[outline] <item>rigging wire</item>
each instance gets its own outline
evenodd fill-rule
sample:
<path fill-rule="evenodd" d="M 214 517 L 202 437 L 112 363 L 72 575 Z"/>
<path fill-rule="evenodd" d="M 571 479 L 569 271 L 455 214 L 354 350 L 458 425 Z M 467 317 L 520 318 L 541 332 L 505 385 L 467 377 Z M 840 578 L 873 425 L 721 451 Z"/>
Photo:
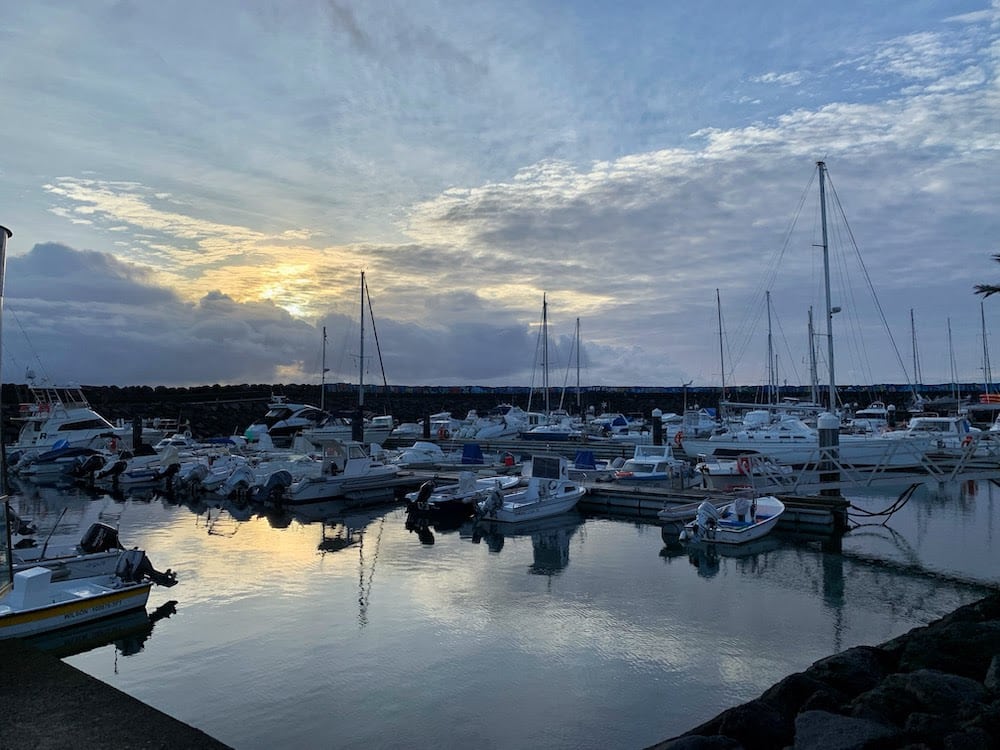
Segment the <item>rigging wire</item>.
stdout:
<path fill-rule="evenodd" d="M 908 373 L 904 360 L 892 335 L 884 311 L 876 293 L 870 275 L 862 257 L 859 248 L 845 214 L 838 194 L 827 171 L 828 179 L 831 193 L 838 211 L 843 219 L 846 232 L 857 259 L 867 285 L 872 294 L 877 311 L 891 343 L 894 354 L 914 397 L 916 397 L 916 391 Z"/>
<path fill-rule="evenodd" d="M 365 292 L 368 304 L 369 318 L 371 325 L 377 354 L 382 376 L 386 402 L 387 413 L 392 414 L 390 395 L 390 391 L 387 381 L 374 317 L 371 302 L 370 289 L 366 280 L 365 285 Z"/>
<path fill-rule="evenodd" d="M 741 318 L 741 323 L 736 330 L 736 338 L 741 343 L 735 357 L 731 358 L 733 371 L 743 359 L 751 340 L 753 331 L 755 331 L 764 313 L 764 300 L 767 292 L 774 286 L 781 263 L 790 246 L 794 231 L 816 177 L 817 171 L 812 170 L 809 181 L 802 192 L 789 224 L 786 230 L 779 250 L 771 259 L 764 270 L 763 281 L 748 303 L 746 313 Z"/>
<path fill-rule="evenodd" d="M 51 382 L 50 378 L 22 323 L 16 312 L 13 308 L 8 307 L 5 311 L 13 316 L 15 321 L 35 362 L 42 375 L 42 381 Z M 11 352 L 9 347 L 4 346 L 4 351 L 14 360 L 14 364 L 19 364 L 16 358 Z M 31 369 L 30 362 L 25 368 L 26 372 Z"/>

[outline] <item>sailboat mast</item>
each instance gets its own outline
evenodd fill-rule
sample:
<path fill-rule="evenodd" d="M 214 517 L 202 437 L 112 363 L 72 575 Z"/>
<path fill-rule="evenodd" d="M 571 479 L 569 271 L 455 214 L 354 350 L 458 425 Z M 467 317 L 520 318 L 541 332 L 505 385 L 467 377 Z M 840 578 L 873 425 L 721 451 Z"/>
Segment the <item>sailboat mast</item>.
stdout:
<path fill-rule="evenodd" d="M 550 414 L 549 389 L 548 348 L 547 325 L 547 298 L 543 292 L 543 381 L 545 409 L 546 416 Z"/>
<path fill-rule="evenodd" d="M 819 386 L 817 362 L 815 347 L 815 332 L 813 320 L 813 309 L 810 305 L 808 312 L 808 342 L 809 354 L 810 376 L 811 400 L 813 404 L 819 404 Z"/>
<path fill-rule="evenodd" d="M 358 403 L 359 407 L 364 407 L 364 317 L 365 287 L 364 270 L 361 274 L 360 328 L 360 341 L 359 364 L 359 388 Z"/>
<path fill-rule="evenodd" d="M 915 385 L 919 385 L 923 381 L 922 374 L 920 370 L 920 365 L 915 325 L 914 311 L 912 307 L 910 311 L 911 333 L 913 358 L 914 378 Z"/>
<path fill-rule="evenodd" d="M 322 345 L 321 368 L 321 383 L 320 406 L 320 410 L 325 410 L 325 375 L 327 371 L 326 362 L 327 331 L 325 325 L 322 328 Z"/>
<path fill-rule="evenodd" d="M 2 335 L 2 314 L 6 258 L 6 244 L 8 239 L 12 237 L 12 232 L 4 226 L 0 226 L 0 335 Z M 3 431 L 0 427 L 0 489 L 4 495 L 8 494 L 9 489 L 7 475 L 6 446 L 3 440 Z M 6 549 L 10 551 L 9 524 L 5 523 L 6 531 L 8 535 Z M 0 593 L 2 593 L 5 584 L 12 582 L 12 577 L 7 581 L 0 580 Z M 2 399 L 0 399 L 0 410 L 2 410 Z M 12 568 L 6 571 L 12 575 Z M 3 521 L 7 520 L 5 515 Z"/>
<path fill-rule="evenodd" d="M 582 414 L 580 379 L 580 320 L 577 316 L 576 323 L 576 386 L 577 414 Z"/>
<path fill-rule="evenodd" d="M 987 340 L 985 320 L 984 307 L 981 301 L 981 320 L 982 334 L 983 356 L 984 392 L 989 395 L 992 378 Z"/>
<path fill-rule="evenodd" d="M 774 358 L 772 332 L 771 311 L 770 292 L 766 290 L 766 301 L 768 325 L 767 342 L 768 374 L 768 402 L 772 405 L 776 404 L 775 389 L 776 376 L 774 370 Z"/>
<path fill-rule="evenodd" d="M 961 389 L 958 382 L 955 357 L 952 336 L 950 317 L 947 317 L 947 321 L 948 343 L 949 349 L 950 367 L 952 383 L 952 395 L 957 401 L 961 402 Z"/>
<path fill-rule="evenodd" d="M 819 172 L 819 185 L 821 220 L 826 307 L 829 374 L 829 408 L 831 413 L 835 413 L 836 404 L 834 357 L 832 322 L 833 316 L 836 311 L 832 305 L 829 259 L 829 253 L 825 188 L 826 166 L 824 161 L 818 161 L 817 165 Z"/>
<path fill-rule="evenodd" d="M 719 331 L 719 346 L 721 374 L 721 396 L 723 401 L 727 399 L 725 376 L 725 366 L 723 340 L 723 334 L 721 308 L 721 301 L 718 287 L 716 290 L 717 304 L 717 312 Z"/>

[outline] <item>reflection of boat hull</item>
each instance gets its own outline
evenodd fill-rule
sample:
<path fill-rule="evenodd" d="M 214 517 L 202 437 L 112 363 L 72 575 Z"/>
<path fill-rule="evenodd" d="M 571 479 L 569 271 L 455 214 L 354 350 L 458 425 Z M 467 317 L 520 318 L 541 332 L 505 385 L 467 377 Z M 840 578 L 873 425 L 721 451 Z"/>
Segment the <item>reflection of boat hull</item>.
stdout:
<path fill-rule="evenodd" d="M 127 654 L 136 653 L 152 631 L 153 622 L 144 607 L 134 609 L 94 621 L 30 637 L 26 641 L 35 648 L 62 658 L 82 653 L 115 642 L 121 652 Z"/>

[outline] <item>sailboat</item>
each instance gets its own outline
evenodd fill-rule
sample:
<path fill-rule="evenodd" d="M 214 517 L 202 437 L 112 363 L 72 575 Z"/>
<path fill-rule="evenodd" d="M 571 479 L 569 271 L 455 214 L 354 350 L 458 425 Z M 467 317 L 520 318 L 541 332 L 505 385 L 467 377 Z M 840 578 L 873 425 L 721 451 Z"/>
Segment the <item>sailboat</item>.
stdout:
<path fill-rule="evenodd" d="M 364 403 L 365 339 L 365 312 L 366 290 L 365 274 L 362 270 L 361 277 L 360 331 L 359 369 L 359 385 L 357 411 L 353 418 L 343 415 L 330 415 L 322 423 L 304 430 L 302 434 L 311 443 L 322 446 L 354 440 L 369 445 L 373 443 L 381 444 L 388 438 L 394 427 L 393 418 L 388 415 L 378 416 L 366 421 L 363 416 Z M 325 327 L 324 330 L 324 386 L 326 369 L 325 356 Z M 355 428 L 355 422 L 359 423 L 360 429 Z"/>
<path fill-rule="evenodd" d="M 573 424 L 573 420 L 562 407 L 554 411 L 550 407 L 548 332 L 547 298 L 543 293 L 543 305 L 541 335 L 544 406 L 544 414 L 536 417 L 537 422 L 528 429 L 520 432 L 520 437 L 525 440 L 562 441 L 581 439 L 583 434 L 581 429 Z M 529 399 L 528 416 L 530 421 L 535 413 L 531 412 Z M 579 335 L 579 321 L 577 321 L 577 335 Z"/>
<path fill-rule="evenodd" d="M 742 425 L 717 432 L 706 438 L 687 438 L 674 442 L 690 457 L 700 456 L 729 457 L 747 454 L 760 454 L 783 464 L 794 466 L 812 465 L 820 460 L 819 432 L 796 415 L 759 409 L 747 413 Z M 902 440 L 886 440 L 882 435 L 844 434 L 839 438 L 839 461 L 854 466 L 914 466 L 920 464 L 931 445 L 930 440 L 915 436 Z M 842 308 L 832 305 L 827 217 L 826 182 L 826 164 L 820 160 L 817 164 L 819 176 L 819 193 L 825 294 L 827 355 L 829 379 L 826 406 L 830 413 L 836 413 L 837 405 L 834 364 L 833 318 Z M 768 358 L 769 394 L 775 393 L 775 382 L 769 330 Z"/>

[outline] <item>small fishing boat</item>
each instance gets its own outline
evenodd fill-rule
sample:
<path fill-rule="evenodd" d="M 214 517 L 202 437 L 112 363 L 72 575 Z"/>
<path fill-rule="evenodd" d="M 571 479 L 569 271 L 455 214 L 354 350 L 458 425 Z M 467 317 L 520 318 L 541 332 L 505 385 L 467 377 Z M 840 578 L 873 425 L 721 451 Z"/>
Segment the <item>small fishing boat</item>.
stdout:
<path fill-rule="evenodd" d="M 679 535 L 679 541 L 692 543 L 739 544 L 759 539 L 773 530 L 785 509 L 783 502 L 772 495 L 740 496 L 730 503 L 718 507 L 710 501 L 703 502 L 699 505 L 695 519 L 685 524 Z"/>
<path fill-rule="evenodd" d="M 562 456 L 535 455 L 524 467 L 524 484 L 512 491 L 506 493 L 494 489 L 488 497 L 477 504 L 477 516 L 483 520 L 510 523 L 535 520 L 565 512 L 574 508 L 581 497 L 586 493 L 586 489 L 568 477 L 568 460 Z"/>
<path fill-rule="evenodd" d="M 59 577 L 55 568 L 37 564 L 15 569 L 13 562 L 7 522 L 10 506 L 4 498 L 0 512 L 5 531 L 0 547 L 0 616 L 0 639 L 30 636 L 68 627 L 145 607 L 154 580 L 148 575 L 151 568 L 143 550 L 120 550 L 112 572 L 82 577 Z"/>
<path fill-rule="evenodd" d="M 646 486 L 662 486 L 682 489 L 692 484 L 695 475 L 689 463 L 675 457 L 670 445 L 657 445 L 637 444 L 634 449 L 634 453 L 614 474 L 614 482 L 622 484 L 640 484 Z"/>
<path fill-rule="evenodd" d="M 496 475 L 477 477 L 472 471 L 464 471 L 459 474 L 458 482 L 435 487 L 432 481 L 425 482 L 418 490 L 405 495 L 408 512 L 424 514 L 432 516 L 449 515 L 469 517 L 474 513 L 477 503 L 485 499 L 493 491 L 497 490 L 502 492 L 514 488 L 520 481 L 519 475 Z"/>

